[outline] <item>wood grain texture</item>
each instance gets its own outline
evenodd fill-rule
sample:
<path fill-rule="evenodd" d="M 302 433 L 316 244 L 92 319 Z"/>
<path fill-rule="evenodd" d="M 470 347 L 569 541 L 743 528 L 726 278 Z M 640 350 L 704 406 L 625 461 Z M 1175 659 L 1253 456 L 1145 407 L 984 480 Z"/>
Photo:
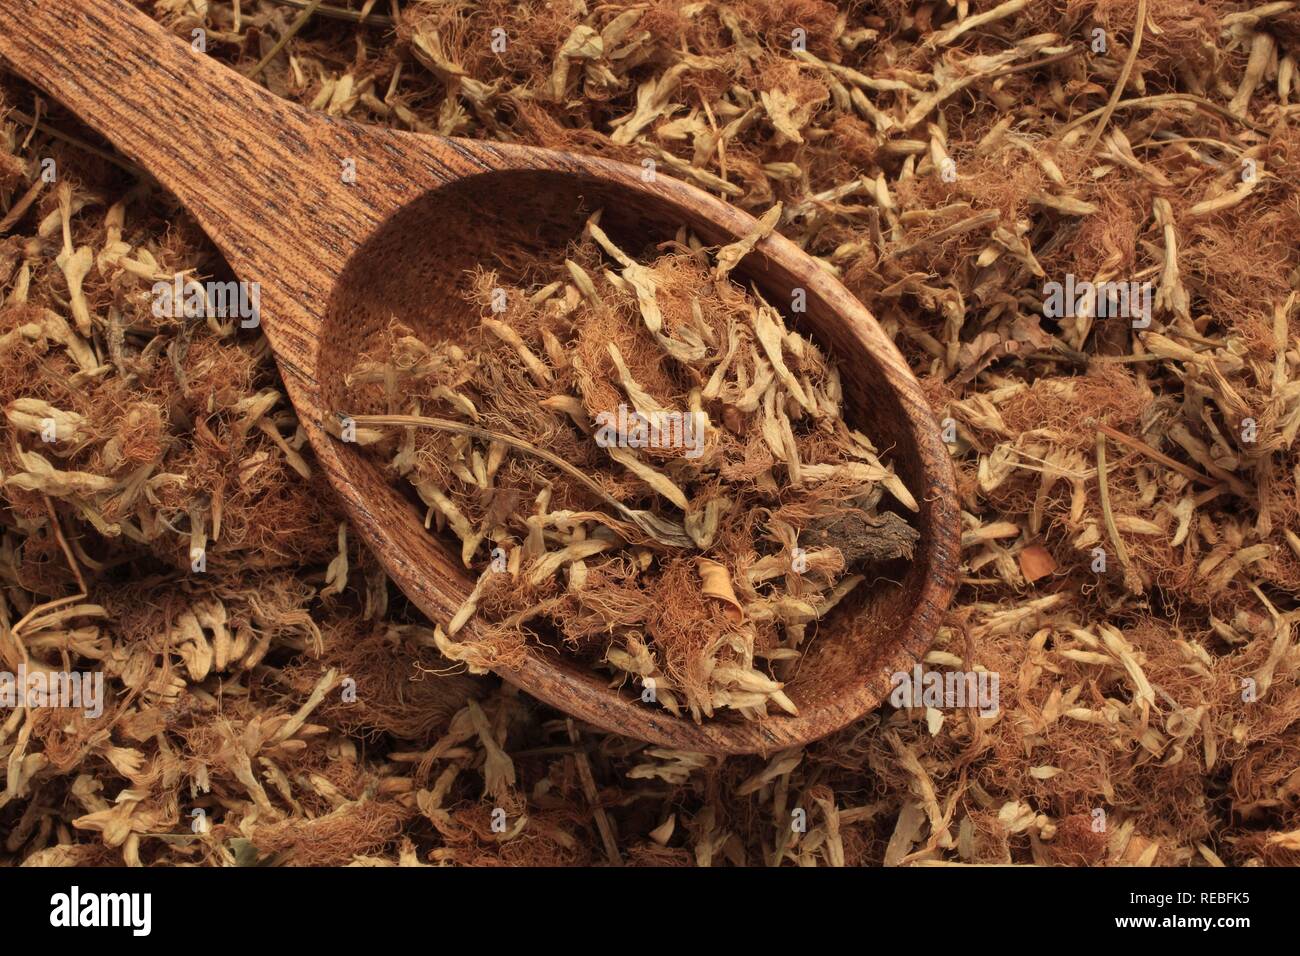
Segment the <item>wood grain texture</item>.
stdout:
<path fill-rule="evenodd" d="M 473 587 L 465 570 L 438 539 L 423 529 L 421 510 L 358 449 L 329 437 L 324 424 L 348 408 L 341 378 L 378 325 L 393 314 L 429 337 L 451 334 L 467 320 L 454 298 L 459 271 L 480 261 L 493 262 L 510 242 L 537 251 L 562 248 L 592 209 L 605 208 L 602 224 L 630 249 L 669 235 L 685 223 L 707 242 L 728 242 L 752 228 L 753 217 L 664 174 L 645 184 L 638 168 L 594 158 L 506 144 L 420 136 L 315 115 L 280 99 L 189 47 L 121 0 L 0 0 L 0 56 L 150 172 L 187 207 L 242 280 L 260 283 L 262 324 L 308 438 L 356 528 L 406 595 L 432 619 L 445 622 Z M 880 586 L 838 608 L 817 634 L 788 690 L 801 714 L 752 722 L 723 718 L 699 726 L 606 687 L 603 678 L 562 658 L 538 652 L 503 677 L 564 711 L 612 731 L 671 747 L 713 753 L 769 752 L 820 738 L 864 715 L 888 696 L 891 673 L 907 670 L 928 649 L 953 594 L 959 558 L 959 522 L 952 465 L 930 409 L 901 355 L 865 307 L 794 244 L 776 234 L 762 241 L 735 274 L 754 283 L 775 303 L 788 302 L 795 286 L 807 291 L 807 313 L 787 317 L 838 360 L 852 417 L 891 458 L 918 500 L 920 540 L 913 561 L 886 569 L 900 584 Z M 355 165 L 355 183 L 343 182 L 344 162 Z"/>

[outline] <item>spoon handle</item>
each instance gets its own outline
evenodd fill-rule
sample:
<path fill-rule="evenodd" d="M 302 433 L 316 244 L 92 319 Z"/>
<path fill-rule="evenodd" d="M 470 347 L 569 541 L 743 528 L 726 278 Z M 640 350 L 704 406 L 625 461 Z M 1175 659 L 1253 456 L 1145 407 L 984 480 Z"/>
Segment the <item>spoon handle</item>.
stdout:
<path fill-rule="evenodd" d="M 0 0 L 0 55 L 15 72 L 42 88 L 149 173 L 182 202 L 238 271 L 252 271 L 270 279 L 285 261 L 310 260 L 323 276 L 333 276 L 360 239 L 393 206 L 368 194 L 365 182 L 354 188 L 348 183 L 347 168 L 373 156 L 378 145 L 356 124 L 315 114 L 282 99 L 200 51 L 198 39 L 188 44 L 123 0 Z"/>

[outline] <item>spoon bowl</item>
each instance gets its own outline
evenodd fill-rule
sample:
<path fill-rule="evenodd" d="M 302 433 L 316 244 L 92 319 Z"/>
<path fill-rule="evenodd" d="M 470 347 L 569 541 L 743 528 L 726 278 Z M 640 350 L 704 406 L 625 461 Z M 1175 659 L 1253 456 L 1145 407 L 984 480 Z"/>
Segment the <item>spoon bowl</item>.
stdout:
<path fill-rule="evenodd" d="M 353 526 L 409 599 L 432 620 L 446 623 L 474 585 L 450 546 L 423 527 L 423 510 L 363 451 L 330 435 L 338 415 L 381 411 L 350 406 L 344 378 L 364 346 L 395 316 L 427 341 L 459 336 L 477 321 L 459 297 L 467 270 L 483 264 L 510 282 L 528 257 L 559 255 L 598 208 L 603 229 L 633 255 L 687 227 L 705 243 L 723 245 L 753 230 L 754 217 L 669 176 L 594 157 L 513 145 L 410 134 L 321 116 L 292 105 L 192 49 L 122 0 L 0 0 L 0 57 L 79 115 L 175 194 L 212 238 L 240 279 L 260 286 L 262 324 L 303 427 Z M 802 288 L 807 311 L 784 316 L 839 363 L 847 418 L 887 453 L 920 506 L 911 519 L 921 534 L 912 560 L 879 567 L 880 582 L 858 588 L 820 625 L 786 690 L 800 712 L 751 722 L 729 714 L 700 725 L 641 702 L 630 688 L 619 690 L 580 663 L 539 647 L 501 676 L 549 704 L 605 729 L 677 749 L 719 754 L 764 753 L 809 742 L 845 726 L 880 704 L 890 691 L 892 673 L 910 670 L 931 643 L 954 590 L 958 559 L 958 517 L 952 464 L 920 387 L 892 342 L 867 310 L 831 274 L 792 243 L 775 233 L 760 242 L 732 273 L 742 284 L 752 283 L 778 308 Z"/>

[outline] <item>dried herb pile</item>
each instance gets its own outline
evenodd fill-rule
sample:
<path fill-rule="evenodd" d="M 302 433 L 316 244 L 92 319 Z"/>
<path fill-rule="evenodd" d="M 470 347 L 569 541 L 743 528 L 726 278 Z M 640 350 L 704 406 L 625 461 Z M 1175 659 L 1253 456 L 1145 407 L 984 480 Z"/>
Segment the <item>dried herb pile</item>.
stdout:
<path fill-rule="evenodd" d="M 786 328 L 783 316 L 757 293 L 731 281 L 730 271 L 781 215 L 778 204 L 750 235 L 711 253 L 684 229 L 668 253 L 640 263 L 617 246 L 592 216 L 568 259 L 527 269 L 542 276 L 534 288 L 505 288 L 495 273 L 479 271 L 468 303 L 483 312 L 473 340 L 424 342 L 398 323 L 362 356 L 347 380 L 360 407 L 383 407 L 388 414 L 353 418 L 355 426 L 409 424 L 384 440 L 375 431 L 357 434 L 418 492 L 437 528 L 454 536 L 461 559 L 478 580 L 465 605 L 434 633 L 440 651 L 479 674 L 500 663 L 518 663 L 530 640 L 560 639 L 567 650 L 615 672 L 620 685 L 632 677 L 640 697 L 698 721 L 728 707 L 750 718 L 764 717 L 770 707 L 798 714 L 780 678 L 795 666 L 810 629 L 864 580 L 863 562 L 910 557 L 918 533 L 895 512 L 876 509 L 887 490 L 902 507 L 916 510 L 915 501 L 866 436 L 846 424 L 838 371 L 810 340 Z M 477 638 L 453 641 L 461 627 L 476 618 L 486 624 Z"/>
<path fill-rule="evenodd" d="M 47 709 L 0 711 L 0 858 L 9 863 L 708 864 L 1294 864 L 1300 861 L 1300 652 L 1294 639 L 1300 588 L 1300 216 L 1296 73 L 1300 13 L 1295 4 L 1172 0 L 820 3 L 392 2 L 323 5 L 294 31 L 301 9 L 278 2 L 170 0 L 140 5 L 188 42 L 202 28 L 210 55 L 258 74 L 271 91 L 329 114 L 408 129 L 553 146 L 657 165 L 758 215 L 782 204 L 773 227 L 822 260 L 879 317 L 920 376 L 957 463 L 964 514 L 962 591 L 926 667 L 1001 674 L 1001 712 L 885 707 L 808 749 L 723 761 L 650 747 L 575 723 L 491 679 L 453 673 L 431 624 L 413 613 L 334 512 L 257 331 L 151 314 L 148 290 L 158 279 L 225 277 L 224 265 L 182 211 L 63 112 L 11 77 L 0 83 L 0 545 L 0 666 L 103 669 L 110 694 L 101 718 Z M 1047 315 L 1045 286 L 1065 280 L 1152 283 L 1150 318 Z M 640 369 L 634 379 L 662 403 L 682 398 Z M 62 439 L 43 442 L 40 422 L 53 418 Z M 44 158 L 57 160 L 57 182 L 41 180 Z M 615 471 L 630 501 L 646 491 Z"/>

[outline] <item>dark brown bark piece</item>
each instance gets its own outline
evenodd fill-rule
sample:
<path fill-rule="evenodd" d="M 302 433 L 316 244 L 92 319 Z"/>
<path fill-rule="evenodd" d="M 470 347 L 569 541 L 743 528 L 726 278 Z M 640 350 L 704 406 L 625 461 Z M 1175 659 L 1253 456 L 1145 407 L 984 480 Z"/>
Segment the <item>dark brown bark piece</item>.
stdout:
<path fill-rule="evenodd" d="M 833 518 L 820 519 L 812 523 L 799 537 L 802 547 L 836 547 L 841 551 L 847 568 L 851 569 L 866 563 L 900 558 L 911 559 L 921 534 L 903 518 L 894 512 L 883 512 L 875 515 L 859 510 L 852 510 Z"/>

